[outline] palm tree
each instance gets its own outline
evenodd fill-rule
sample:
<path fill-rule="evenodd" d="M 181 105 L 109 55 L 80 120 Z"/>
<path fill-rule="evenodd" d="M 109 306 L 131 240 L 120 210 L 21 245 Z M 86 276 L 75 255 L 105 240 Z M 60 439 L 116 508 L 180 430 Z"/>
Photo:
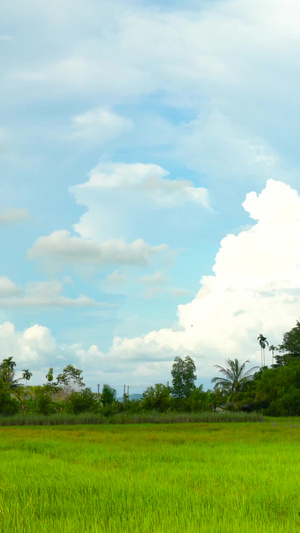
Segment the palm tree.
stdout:
<path fill-rule="evenodd" d="M 14 368 L 17 364 L 13 361 L 13 357 L 9 357 L 7 358 L 2 360 L 2 362 L 0 365 L 0 382 L 4 388 L 11 389 L 15 388 L 19 386 L 18 381 L 20 380 L 16 380 L 14 379 L 15 373 Z"/>
<path fill-rule="evenodd" d="M 13 357 L 9 357 L 7 358 L 2 360 L 2 362 L 0 365 L 0 375 L 1 381 L 5 383 L 9 383 L 13 381 L 14 375 L 14 368 L 17 364 L 13 361 Z"/>
<path fill-rule="evenodd" d="M 270 345 L 269 344 L 266 337 L 262 334 L 259 334 L 259 335 L 257 338 L 261 348 L 261 366 L 265 366 L 265 351 L 266 345 Z"/>
<path fill-rule="evenodd" d="M 247 382 L 252 378 L 253 372 L 259 368 L 258 366 L 253 367 L 245 372 L 245 366 L 249 361 L 245 361 L 241 366 L 238 359 L 231 360 L 230 358 L 226 360 L 228 366 L 227 368 L 217 365 L 214 366 L 220 370 L 218 371 L 226 377 L 213 377 L 212 382 L 216 384 L 214 388 L 220 387 L 226 392 L 230 394 L 230 400 L 233 395 L 241 390 Z"/>
<path fill-rule="evenodd" d="M 25 379 L 26 385 L 27 388 L 27 383 L 30 379 L 32 377 L 32 373 L 28 370 L 30 369 L 25 369 L 23 370 L 22 371 L 22 379 Z"/>
<path fill-rule="evenodd" d="M 277 348 L 279 347 L 277 347 L 273 345 L 272 344 L 269 348 L 269 352 L 270 350 L 272 354 L 272 366 L 274 363 L 274 351 L 279 349 Z"/>
<path fill-rule="evenodd" d="M 14 368 L 16 365 L 15 361 L 13 361 L 13 357 L 11 356 L 3 360 L 0 366 L 2 367 L 0 368 L 5 368 L 11 371 L 14 371 Z"/>

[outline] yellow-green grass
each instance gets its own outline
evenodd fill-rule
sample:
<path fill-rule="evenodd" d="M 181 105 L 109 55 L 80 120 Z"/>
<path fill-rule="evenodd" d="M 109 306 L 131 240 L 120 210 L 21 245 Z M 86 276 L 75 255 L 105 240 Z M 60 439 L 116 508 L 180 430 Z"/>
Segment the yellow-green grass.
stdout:
<path fill-rule="evenodd" d="M 144 425 L 126 425 L 26 427 L 0 427 L 0 533 L 154 532 L 256 533 L 260 532 L 291 533 L 300 531 L 300 419 L 286 419 L 255 423 L 231 423 Z"/>

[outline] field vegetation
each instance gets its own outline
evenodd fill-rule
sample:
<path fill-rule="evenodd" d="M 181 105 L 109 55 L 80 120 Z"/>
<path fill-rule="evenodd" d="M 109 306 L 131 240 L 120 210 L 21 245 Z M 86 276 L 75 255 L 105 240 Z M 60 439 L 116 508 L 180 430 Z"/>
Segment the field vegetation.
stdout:
<path fill-rule="evenodd" d="M 102 413 L 89 413 L 89 412 L 77 414 L 63 413 L 56 413 L 48 415 L 38 414 L 19 414 L 11 416 L 0 416 L 0 426 L 59 425 L 98 424 L 139 424 L 143 423 L 158 424 L 167 424 L 197 422 L 213 423 L 228 422 L 236 423 L 247 422 L 262 422 L 266 419 L 260 414 L 256 413 L 232 412 L 228 411 L 216 412 L 182 413 L 171 412 L 167 413 L 152 411 L 137 413 L 132 413 L 128 411 L 104 416 Z"/>
<path fill-rule="evenodd" d="M 0 530 L 4 533 L 69 533 L 76 531 L 101 532 L 158 533 L 162 532 L 247 533 L 298 533 L 300 526 L 300 418 L 270 420 L 258 424 L 204 423 L 145 425 L 104 425 L 39 427 L 0 427 L 1 476 L 0 481 Z"/>
<path fill-rule="evenodd" d="M 0 417 L 10 417 L 17 414 L 24 424 L 24 416 L 28 417 L 27 423 L 35 422 L 42 417 L 48 416 L 57 421 L 65 419 L 68 424 L 72 419 L 76 424 L 75 414 L 80 421 L 85 413 L 90 413 L 89 419 L 103 422 L 103 418 L 138 421 L 162 413 L 168 417 L 184 412 L 189 416 L 206 412 L 224 411 L 258 413 L 270 416 L 300 416 L 300 322 L 290 331 L 284 334 L 282 343 L 278 346 L 270 345 L 269 350 L 272 354 L 272 365 L 266 366 L 266 358 L 265 351 L 269 343 L 262 333 L 257 338 L 261 351 L 261 367 L 245 368 L 249 361 L 240 362 L 237 358 L 228 358 L 225 366 L 217 365 L 218 374 L 212 380 L 214 388 L 205 392 L 202 385 L 196 386 L 196 368 L 194 360 L 188 356 L 184 358 L 176 356 L 171 370 L 172 384 L 157 383 L 148 387 L 139 399 L 131 399 L 124 389 L 123 399 L 117 398 L 116 390 L 108 384 L 104 384 L 101 392 L 95 393 L 84 384 L 81 370 L 69 363 L 55 379 L 53 368 L 49 369 L 46 375 L 46 381 L 43 385 L 33 386 L 28 385 L 32 375 L 29 369 L 23 369 L 21 378 L 16 379 L 15 367 L 16 363 L 11 355 L 0 362 Z"/>

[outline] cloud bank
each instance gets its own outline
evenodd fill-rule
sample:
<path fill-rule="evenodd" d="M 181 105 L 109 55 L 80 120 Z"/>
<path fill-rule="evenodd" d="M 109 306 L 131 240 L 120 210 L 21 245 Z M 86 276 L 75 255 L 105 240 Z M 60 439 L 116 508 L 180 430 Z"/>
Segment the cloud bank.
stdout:
<path fill-rule="evenodd" d="M 222 240 L 216 257 L 212 275 L 202 277 L 200 291 L 190 303 L 178 306 L 178 319 L 173 328 L 156 330 L 134 338 L 115 337 L 109 352 L 105 354 L 100 347 L 93 345 L 88 348 L 79 343 L 65 348 L 65 353 L 91 372 L 91 368 L 102 368 L 97 372 L 99 377 L 110 379 L 116 386 L 126 379 L 143 380 L 168 379 L 171 365 L 175 355 L 190 355 L 195 358 L 200 382 L 214 375 L 213 365 L 223 363 L 226 358 L 250 359 L 254 363 L 259 363 L 259 347 L 257 341 L 258 334 L 262 332 L 272 345 L 280 342 L 283 333 L 292 327 L 300 314 L 300 195 L 284 182 L 269 180 L 261 194 L 250 192 L 242 206 L 256 222 L 251 227 L 236 234 L 229 234 Z M 48 329 L 37 325 L 22 334 L 16 334 L 12 325 L 4 324 L 0 332 L 6 344 L 17 342 L 21 360 L 25 362 L 28 350 L 28 362 L 38 360 L 38 351 L 33 347 L 40 343 L 43 353 L 51 353 L 53 358 L 55 344 Z"/>
<path fill-rule="evenodd" d="M 178 306 L 178 321 L 172 329 L 163 329 L 150 332 L 142 336 L 130 339 L 115 338 L 109 357 L 139 358 L 158 362 L 172 359 L 175 354 L 181 355 L 190 354 L 195 358 L 199 369 L 199 377 L 212 375 L 214 364 L 221 363 L 228 357 L 259 362 L 259 348 L 257 344 L 257 337 L 260 332 L 267 336 L 271 344 L 276 344 L 282 339 L 282 334 L 293 326 L 300 313 L 300 197 L 296 191 L 282 182 L 268 180 L 266 187 L 260 194 L 253 192 L 247 195 L 243 207 L 257 222 L 247 230 L 241 231 L 236 235 L 230 234 L 223 239 L 213 267 L 213 275 L 205 276 L 201 279 L 201 287 L 195 298 L 189 304 Z"/>

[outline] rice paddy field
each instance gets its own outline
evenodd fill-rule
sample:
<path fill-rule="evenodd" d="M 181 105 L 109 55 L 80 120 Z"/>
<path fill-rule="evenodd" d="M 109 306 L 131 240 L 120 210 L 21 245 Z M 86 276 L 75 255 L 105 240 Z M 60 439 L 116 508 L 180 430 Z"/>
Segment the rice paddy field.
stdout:
<path fill-rule="evenodd" d="M 292 533 L 300 531 L 300 419 L 277 419 L 259 423 L 205 423 L 171 424 L 48 426 L 0 427 L 0 531 L 4 533 L 151 532 L 207 532 L 211 533 L 256 532 Z"/>

